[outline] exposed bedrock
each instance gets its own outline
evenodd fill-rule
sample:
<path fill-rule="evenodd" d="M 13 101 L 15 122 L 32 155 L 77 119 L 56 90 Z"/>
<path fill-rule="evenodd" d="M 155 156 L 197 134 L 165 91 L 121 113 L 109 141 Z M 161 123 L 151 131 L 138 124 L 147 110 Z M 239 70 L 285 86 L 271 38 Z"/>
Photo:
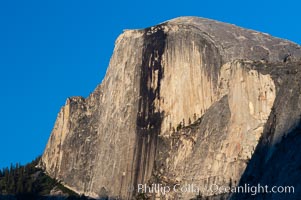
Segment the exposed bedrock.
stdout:
<path fill-rule="evenodd" d="M 115 48 L 105 78 L 88 98 L 76 97 L 69 98 L 59 114 L 42 158 L 40 164 L 50 176 L 62 181 L 66 186 L 80 193 L 94 197 L 119 197 L 123 199 L 134 199 L 138 194 L 137 185 L 157 183 L 167 186 L 195 184 L 204 189 L 212 184 L 225 185 L 237 185 L 251 158 L 253 163 L 254 152 L 259 143 L 265 150 L 257 150 L 262 156 L 257 162 L 269 162 L 277 151 L 277 144 L 282 142 L 283 135 L 291 131 L 299 122 L 300 114 L 297 110 L 301 107 L 299 95 L 300 91 L 300 63 L 301 49 L 299 45 L 258 32 L 211 20 L 193 17 L 180 17 L 156 26 L 141 30 L 127 30 L 116 39 Z M 189 199 L 195 197 L 196 193 L 171 192 L 166 195 L 152 194 L 146 195 L 168 199 Z M 215 194 L 205 189 L 202 195 L 211 196 Z M 264 169 L 256 169 L 254 173 L 258 173 Z"/>

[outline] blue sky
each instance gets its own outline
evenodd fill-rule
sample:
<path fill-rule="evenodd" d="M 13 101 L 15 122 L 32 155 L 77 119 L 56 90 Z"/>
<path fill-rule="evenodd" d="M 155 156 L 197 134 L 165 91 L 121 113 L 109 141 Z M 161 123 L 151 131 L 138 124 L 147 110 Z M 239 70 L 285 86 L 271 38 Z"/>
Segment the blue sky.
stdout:
<path fill-rule="evenodd" d="M 1 109 L 0 122 L 0 168 L 18 162 L 24 164 L 42 153 L 46 144 L 60 107 L 64 105 L 66 98 L 70 96 L 87 96 L 100 83 L 104 76 L 112 53 L 116 37 L 125 29 L 133 29 L 147 27 L 180 16 L 199 16 L 214 19 L 265 32 L 275 36 L 288 39 L 300 44 L 301 40 L 300 13 L 300 3 L 296 1 L 223 1 L 205 0 L 165 1 L 161 0 L 143 1 L 133 1 L 69 0 L 42 0 L 33 1 L 1 0 L 0 5 L 0 102 Z"/>

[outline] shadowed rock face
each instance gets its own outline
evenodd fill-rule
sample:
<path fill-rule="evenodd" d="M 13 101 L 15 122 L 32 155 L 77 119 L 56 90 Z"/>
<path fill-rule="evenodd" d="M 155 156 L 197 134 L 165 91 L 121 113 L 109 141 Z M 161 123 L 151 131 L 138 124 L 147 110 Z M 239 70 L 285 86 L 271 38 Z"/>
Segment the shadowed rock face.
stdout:
<path fill-rule="evenodd" d="M 268 185 L 270 190 L 272 186 L 280 186 L 284 187 L 289 186 L 294 186 L 294 193 L 285 192 L 281 193 L 263 193 L 252 196 L 249 194 L 234 194 L 231 199 L 235 200 L 248 199 L 256 199 L 267 200 L 271 199 L 275 200 L 288 199 L 299 199 L 301 194 L 300 174 L 301 158 L 300 154 L 301 130 L 301 123 L 300 119 L 301 115 L 301 63 L 288 63 L 285 65 L 281 64 L 275 65 L 269 64 L 257 69 L 265 73 L 269 72 L 275 81 L 277 88 L 277 95 L 263 133 L 255 151 L 240 181 L 240 185 L 248 184 L 257 186 L 256 185 L 260 184 L 263 186 Z"/>
<path fill-rule="evenodd" d="M 201 18 L 189 17 L 181 17 L 156 26 L 141 30 L 127 30 L 116 39 L 114 52 L 104 80 L 88 98 L 76 97 L 69 98 L 59 114 L 40 164 L 49 175 L 62 181 L 65 185 L 78 192 L 94 197 L 110 196 L 125 199 L 132 199 L 138 194 L 137 185 L 141 183 L 155 183 L 167 186 L 195 184 L 202 188 L 208 188 L 211 184 L 226 185 L 234 185 L 238 183 L 249 161 L 252 157 L 258 143 L 266 150 L 258 157 L 267 161 L 273 157 L 277 143 L 281 143 L 282 135 L 293 129 L 299 119 L 299 112 L 295 111 L 292 115 L 286 114 L 301 105 L 294 95 L 297 91 L 300 81 L 299 74 L 301 51 L 300 46 L 288 41 L 272 37 L 266 34 L 240 28 L 232 25 Z M 196 193 L 170 192 L 164 199 L 189 199 L 195 197 Z M 286 85 L 284 80 L 296 80 L 291 83 L 290 97 L 285 97 Z M 204 189 L 203 196 L 213 196 L 213 192 Z M 282 108 L 286 103 L 290 105 L 289 109 Z M 148 194 L 152 196 L 163 197 L 160 193 L 156 195 Z"/>

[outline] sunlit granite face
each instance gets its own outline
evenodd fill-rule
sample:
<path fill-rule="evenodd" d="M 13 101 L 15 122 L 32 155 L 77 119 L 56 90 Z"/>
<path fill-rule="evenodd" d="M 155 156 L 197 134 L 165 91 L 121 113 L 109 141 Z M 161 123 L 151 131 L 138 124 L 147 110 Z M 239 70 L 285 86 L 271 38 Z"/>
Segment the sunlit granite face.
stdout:
<path fill-rule="evenodd" d="M 88 98 L 76 97 L 69 98 L 59 114 L 42 158 L 40 165 L 51 176 L 60 180 L 68 187 L 79 193 L 95 197 L 109 196 L 132 200 L 137 194 L 137 185 L 157 183 L 165 185 L 186 184 L 194 183 L 206 188 L 210 184 L 228 185 L 238 183 L 262 136 L 267 134 L 267 127 L 276 122 L 274 136 L 269 141 L 270 147 L 280 142 L 282 135 L 293 127 L 298 119 L 298 109 L 288 118 L 281 110 L 275 115 L 281 115 L 278 121 L 271 121 L 271 111 L 279 109 L 288 99 L 278 95 L 286 86 L 283 81 L 290 78 L 298 77 L 300 66 L 297 62 L 301 55 L 300 46 L 288 41 L 272 37 L 266 34 L 211 20 L 193 17 L 180 17 L 156 26 L 141 30 L 127 30 L 116 39 L 114 52 L 104 80 Z M 182 193 L 170 192 L 160 198 L 171 199 L 189 199 L 195 197 L 195 193 Z M 296 73 L 286 73 L 287 66 L 293 66 L 288 70 L 297 69 Z M 290 103 L 300 109 L 300 99 Z M 204 192 L 204 196 L 212 196 L 212 192 Z M 148 194 L 153 197 L 161 194 Z M 292 82 L 291 87 L 299 82 Z"/>

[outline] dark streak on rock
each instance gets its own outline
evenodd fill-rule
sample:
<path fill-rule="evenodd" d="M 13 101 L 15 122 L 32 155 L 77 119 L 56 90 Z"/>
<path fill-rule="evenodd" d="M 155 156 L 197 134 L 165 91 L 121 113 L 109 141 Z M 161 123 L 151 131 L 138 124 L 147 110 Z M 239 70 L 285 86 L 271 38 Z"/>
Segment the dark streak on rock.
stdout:
<path fill-rule="evenodd" d="M 163 113 L 157 108 L 155 108 L 155 100 L 160 100 L 160 82 L 163 77 L 162 57 L 165 47 L 166 34 L 164 32 L 161 26 L 157 26 L 152 29 L 145 29 L 144 38 L 144 45 L 140 78 L 140 90 L 137 119 L 136 146 L 135 144 L 134 156 L 132 180 L 133 187 L 136 188 L 139 183 L 146 183 L 150 176 L 153 166 L 157 148 L 157 141 L 160 130 L 163 117 Z M 134 190 L 130 196 L 134 196 L 138 192 Z M 155 80 L 156 83 L 156 87 L 152 86 Z M 156 72 L 157 76 L 154 76 Z"/>

